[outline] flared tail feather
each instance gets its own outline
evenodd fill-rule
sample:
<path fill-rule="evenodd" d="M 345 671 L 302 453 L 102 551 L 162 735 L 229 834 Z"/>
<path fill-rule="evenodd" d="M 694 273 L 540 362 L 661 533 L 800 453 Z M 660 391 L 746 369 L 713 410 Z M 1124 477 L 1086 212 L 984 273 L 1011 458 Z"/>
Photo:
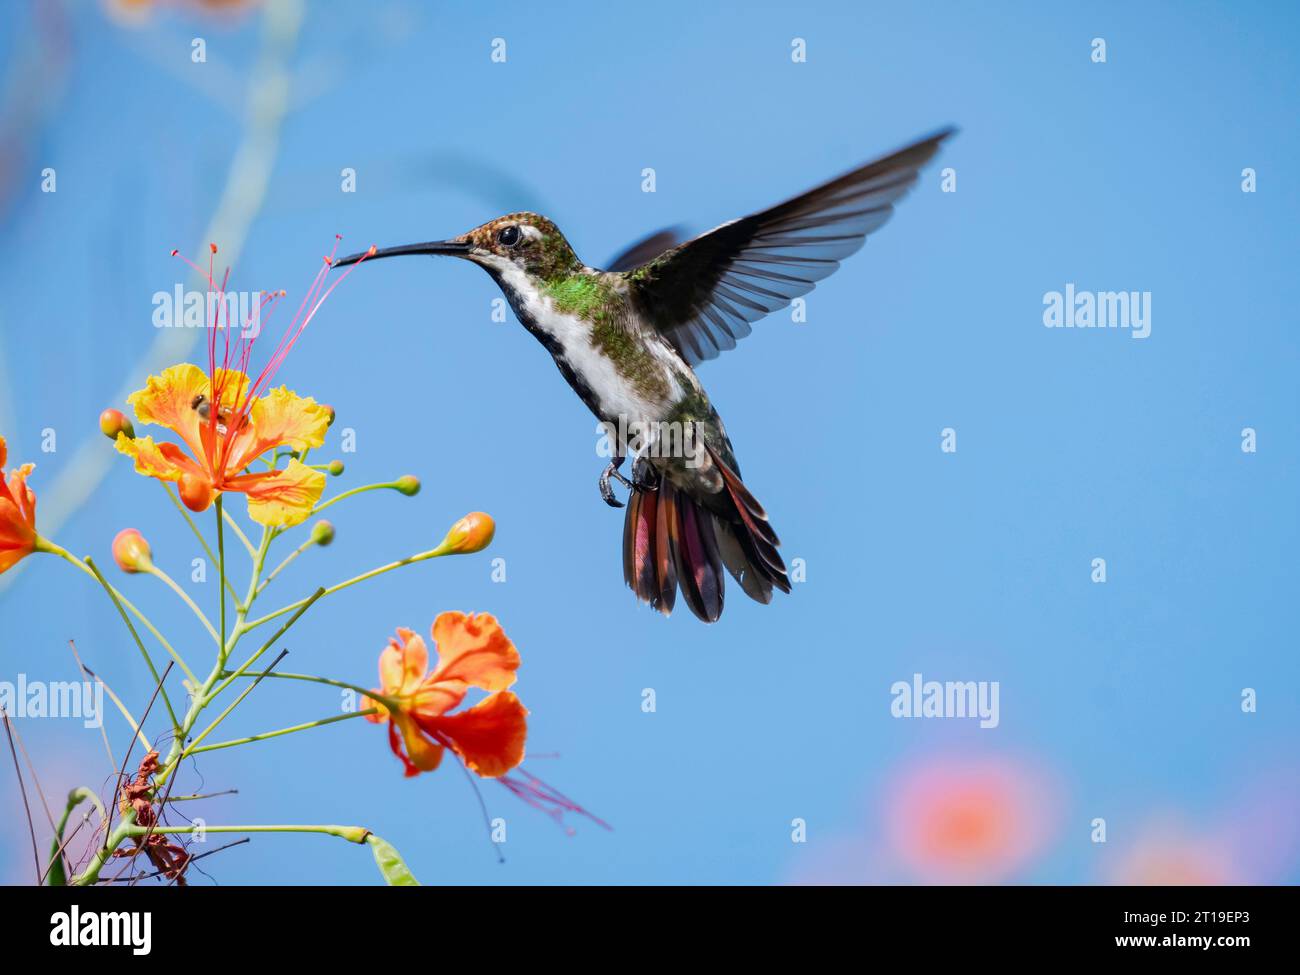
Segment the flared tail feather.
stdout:
<path fill-rule="evenodd" d="M 662 475 L 656 489 L 634 489 L 627 504 L 623 548 L 625 582 L 638 598 L 668 616 L 673 610 L 678 590 L 695 616 L 707 623 L 719 619 L 724 605 L 724 565 L 750 597 L 763 604 L 770 603 L 774 587 L 789 594 L 791 586 L 778 550 L 779 542 L 761 506 L 732 470 L 712 455 L 723 478 L 726 514 L 712 512 Z"/>

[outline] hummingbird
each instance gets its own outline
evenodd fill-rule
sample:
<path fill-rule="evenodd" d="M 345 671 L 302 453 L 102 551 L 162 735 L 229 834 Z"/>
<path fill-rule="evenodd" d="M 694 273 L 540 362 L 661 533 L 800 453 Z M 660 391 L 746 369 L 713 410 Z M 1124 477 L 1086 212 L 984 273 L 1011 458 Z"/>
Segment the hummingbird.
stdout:
<path fill-rule="evenodd" d="M 551 355 L 562 376 L 608 431 L 611 459 L 597 480 L 602 499 L 623 508 L 609 482 L 614 478 L 628 490 L 623 537 L 623 579 L 640 601 L 670 615 L 678 591 L 695 616 L 708 623 L 720 619 L 724 601 L 724 567 L 752 600 L 770 604 L 774 590 L 792 591 L 768 514 L 742 480 L 732 443 L 694 368 L 750 335 L 751 324 L 812 290 L 891 217 L 895 203 L 916 183 L 920 170 L 954 131 L 947 128 L 772 207 L 726 223 L 681 244 L 673 232 L 660 232 L 635 245 L 602 270 L 583 263 L 553 221 L 535 212 L 510 212 L 451 239 L 376 249 L 342 258 L 334 266 L 406 255 L 453 256 L 479 265 L 495 280 L 519 321 Z M 629 478 L 620 471 L 629 454 L 633 457 Z"/>

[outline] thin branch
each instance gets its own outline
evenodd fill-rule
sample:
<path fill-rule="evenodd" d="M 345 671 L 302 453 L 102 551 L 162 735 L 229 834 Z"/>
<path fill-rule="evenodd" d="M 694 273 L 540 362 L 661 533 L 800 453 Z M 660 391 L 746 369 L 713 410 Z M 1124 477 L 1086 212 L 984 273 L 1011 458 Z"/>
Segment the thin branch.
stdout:
<path fill-rule="evenodd" d="M 101 825 L 106 822 L 106 812 L 102 803 L 96 794 L 88 788 L 82 787 L 69 792 L 67 803 L 59 824 L 55 828 L 54 833 L 55 839 L 62 837 L 72 811 L 86 799 L 91 800 L 92 808 L 99 812 Z M 82 821 L 52 852 L 51 856 L 40 879 L 40 885 L 44 885 L 47 876 L 63 855 L 63 852 L 71 841 L 89 821 L 89 809 L 82 816 Z M 65 879 L 71 875 L 70 865 L 64 860 Z"/>
<path fill-rule="evenodd" d="M 37 877 L 39 884 L 41 873 L 40 858 L 24 782 L 16 751 L 15 749 L 10 717 L 4 708 L 0 706 L 0 717 L 3 717 L 16 776 L 18 780 L 30 835 Z"/>
<path fill-rule="evenodd" d="M 250 836 L 228 843 L 209 851 L 189 858 L 186 862 L 186 867 L 197 861 L 236 846 L 252 842 Z M 150 879 L 161 876 L 168 871 L 157 870 L 152 873 L 137 875 L 130 877 L 103 878 L 97 883 L 111 883 L 124 882 L 133 884 L 139 880 Z M 209 876 L 205 872 L 204 876 Z"/>
<path fill-rule="evenodd" d="M 220 575 L 223 580 L 227 578 L 224 543 L 224 510 L 223 497 L 219 494 L 215 500 L 219 566 Z M 220 637 L 218 643 L 219 655 L 223 660 L 227 652 L 226 642 L 227 634 L 227 620 L 226 615 L 227 605 L 225 589 L 221 587 L 219 594 Z M 250 551 L 251 557 L 256 558 L 255 554 Z"/>
<path fill-rule="evenodd" d="M 117 808 L 118 798 L 121 792 L 123 777 L 129 764 L 131 754 L 136 740 L 134 735 L 124 757 L 124 763 L 118 774 L 118 780 L 111 801 L 108 805 L 109 814 L 105 829 L 106 850 L 111 833 L 113 811 Z M 151 710 L 173 665 L 170 661 L 158 681 L 141 720 L 141 724 L 146 721 Z"/>
<path fill-rule="evenodd" d="M 360 695 L 379 702 L 392 709 L 396 710 L 396 703 L 390 698 L 372 689 L 368 689 L 361 686 L 334 679 L 314 675 L 280 672 L 262 674 L 268 678 L 297 680 L 323 684 L 343 689 L 351 690 Z M 241 676 L 254 676 L 241 673 L 222 672 L 221 676 L 227 678 L 227 682 Z"/>
<path fill-rule="evenodd" d="M 22 738 L 15 725 L 13 731 L 13 737 L 17 744 L 18 749 L 22 754 L 25 763 L 31 775 L 37 793 L 51 829 L 55 829 L 55 823 L 49 805 L 39 781 L 36 770 L 26 749 Z"/>
<path fill-rule="evenodd" d="M 308 598 L 293 616 L 268 640 L 243 663 L 231 676 L 227 678 L 209 695 L 208 700 L 214 698 L 224 691 L 231 683 L 235 677 L 243 676 L 258 658 L 279 640 L 283 635 L 310 607 L 314 602 L 324 594 L 324 589 L 318 589 L 314 595 Z"/>
<path fill-rule="evenodd" d="M 182 752 L 178 759 L 177 764 L 186 757 L 196 752 L 200 744 L 229 714 L 238 704 L 242 702 L 261 681 L 266 676 L 270 673 L 283 657 L 287 655 L 288 650 L 282 650 L 266 669 L 263 673 L 259 674 L 248 687 L 209 724 Z"/>
<path fill-rule="evenodd" d="M 372 707 L 354 712 L 350 712 L 292 726 L 199 747 L 194 747 L 186 754 L 191 755 L 255 742 L 315 728 L 354 718 L 370 716 L 378 713 L 380 709 Z"/>
<path fill-rule="evenodd" d="M 222 519 L 225 524 L 229 525 L 245 548 L 251 558 L 255 558 L 257 550 L 231 514 L 222 508 Z"/>
<path fill-rule="evenodd" d="M 200 683 L 194 673 L 166 639 L 147 617 L 115 588 L 107 585 L 101 574 L 94 570 L 82 560 L 46 538 L 39 538 L 37 544 L 38 550 L 54 554 L 68 562 L 110 590 L 112 596 L 144 625 L 177 664 L 193 684 Z M 4 577 L 0 577 L 1 584 Z"/>
<path fill-rule="evenodd" d="M 118 768 L 112 752 L 104 722 L 101 717 L 99 728 L 108 759 L 110 768 Z M 73 640 L 69 638 L 68 643 L 75 660 L 84 680 L 90 682 L 88 671 L 81 659 Z"/>
<path fill-rule="evenodd" d="M 44 886 L 47 878 L 55 863 L 63 857 L 64 851 L 71 841 L 89 821 L 89 811 L 83 817 L 81 822 L 58 846 L 47 864 L 38 881 L 38 886 Z M 65 876 L 70 875 L 69 865 L 65 858 L 64 863 Z"/>
<path fill-rule="evenodd" d="M 170 797 L 170 802 L 175 803 L 175 802 L 199 800 L 228 795 L 238 794 L 239 790 L 234 788 L 209 793 L 199 794 L 190 794 Z"/>
<path fill-rule="evenodd" d="M 315 537 L 310 537 L 298 546 L 267 575 L 257 588 L 257 595 L 260 595 L 275 577 L 305 551 L 317 544 Z"/>
<path fill-rule="evenodd" d="M 149 740 L 144 735 L 140 725 L 134 718 L 119 697 L 112 689 L 93 669 L 83 665 L 85 672 L 91 676 L 105 691 L 127 721 L 131 726 L 142 746 L 147 749 L 151 746 Z M 111 767 L 116 770 L 118 767 L 115 761 L 111 761 Z"/>
<path fill-rule="evenodd" d="M 380 566 L 327 588 L 310 597 L 292 603 L 244 625 L 244 630 L 249 631 L 298 608 L 313 599 L 334 594 L 353 585 L 375 577 L 389 571 L 453 553 L 446 549 L 439 547 Z"/>
<path fill-rule="evenodd" d="M 174 729 L 180 733 L 180 724 L 171 705 L 170 701 L 150 655 L 124 608 L 115 590 L 110 586 L 93 560 L 88 556 L 82 560 L 106 591 L 128 629 L 145 660 L 151 674 L 156 680 Z M 168 662 L 167 671 L 171 669 L 172 663 Z"/>
<path fill-rule="evenodd" d="M 175 782 L 179 775 L 175 775 L 168 778 L 162 799 L 159 802 L 154 822 L 150 826 L 148 831 L 138 845 L 138 849 L 143 850 L 147 849 L 149 841 L 158 822 L 164 814 L 169 800 L 170 794 Z M 183 871 L 185 865 L 182 865 L 179 870 Z M 179 769 L 179 759 L 176 767 Z M 222 592 L 223 601 L 224 603 L 224 592 Z M 178 873 L 178 877 L 182 874 Z"/>
<path fill-rule="evenodd" d="M 219 640 L 216 630 L 203 612 L 184 589 L 165 572 L 155 565 L 151 565 L 146 572 L 161 581 L 181 599 L 203 625 L 215 643 Z"/>

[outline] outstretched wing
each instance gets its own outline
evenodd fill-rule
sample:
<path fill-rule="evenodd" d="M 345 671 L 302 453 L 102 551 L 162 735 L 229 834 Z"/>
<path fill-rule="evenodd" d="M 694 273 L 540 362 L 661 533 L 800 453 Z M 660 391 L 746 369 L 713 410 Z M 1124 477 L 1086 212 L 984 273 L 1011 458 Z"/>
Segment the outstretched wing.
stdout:
<path fill-rule="evenodd" d="M 631 245 L 610 260 L 604 268 L 609 271 L 620 272 L 630 270 L 642 265 L 678 245 L 684 235 L 684 229 L 680 226 L 672 226 L 661 230 L 642 239 Z"/>
<path fill-rule="evenodd" d="M 774 207 L 722 225 L 624 273 L 643 313 L 692 365 L 713 358 L 751 332 L 750 323 L 785 306 L 838 268 L 839 262 L 859 249 L 867 236 L 888 221 L 895 202 L 915 183 L 920 169 L 954 130 L 946 129 Z"/>

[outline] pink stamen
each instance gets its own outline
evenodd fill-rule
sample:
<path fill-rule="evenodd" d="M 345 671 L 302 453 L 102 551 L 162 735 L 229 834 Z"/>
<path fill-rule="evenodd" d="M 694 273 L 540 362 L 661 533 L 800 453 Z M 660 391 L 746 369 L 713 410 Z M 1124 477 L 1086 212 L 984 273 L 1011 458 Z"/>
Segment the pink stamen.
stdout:
<path fill-rule="evenodd" d="M 249 376 L 253 350 L 258 337 L 245 335 L 252 322 L 251 313 L 240 329 L 232 355 L 230 321 L 222 322 L 231 269 L 227 267 L 219 286 L 215 278 L 216 244 L 209 244 L 209 263 L 206 271 L 175 249 L 170 254 L 179 258 L 206 280 L 209 292 L 214 294 L 216 302 L 208 338 L 209 414 L 206 424 L 210 441 L 216 446 L 215 469 L 224 470 L 236 437 L 246 424 L 253 403 L 269 384 L 291 350 L 330 294 L 365 258 L 374 254 L 376 249 L 372 244 L 365 256 L 321 293 L 325 279 L 332 267 L 342 236 L 336 234 L 333 248 L 314 277 L 290 323 L 282 334 L 265 366 L 238 395 L 232 407 L 225 411 L 224 437 L 220 428 L 223 412 L 221 407 L 232 370 Z M 282 290 L 278 292 L 263 292 L 259 299 L 258 312 L 264 323 L 286 292 Z M 218 382 L 217 330 L 223 330 L 223 344 L 219 367 L 225 372 Z"/>
<path fill-rule="evenodd" d="M 581 815 L 607 830 L 612 831 L 611 826 L 537 777 L 519 767 L 517 771 L 522 778 L 511 775 L 501 776 L 495 780 L 528 805 L 544 813 L 556 821 L 569 836 L 577 832 L 563 821 L 566 813 Z"/>

